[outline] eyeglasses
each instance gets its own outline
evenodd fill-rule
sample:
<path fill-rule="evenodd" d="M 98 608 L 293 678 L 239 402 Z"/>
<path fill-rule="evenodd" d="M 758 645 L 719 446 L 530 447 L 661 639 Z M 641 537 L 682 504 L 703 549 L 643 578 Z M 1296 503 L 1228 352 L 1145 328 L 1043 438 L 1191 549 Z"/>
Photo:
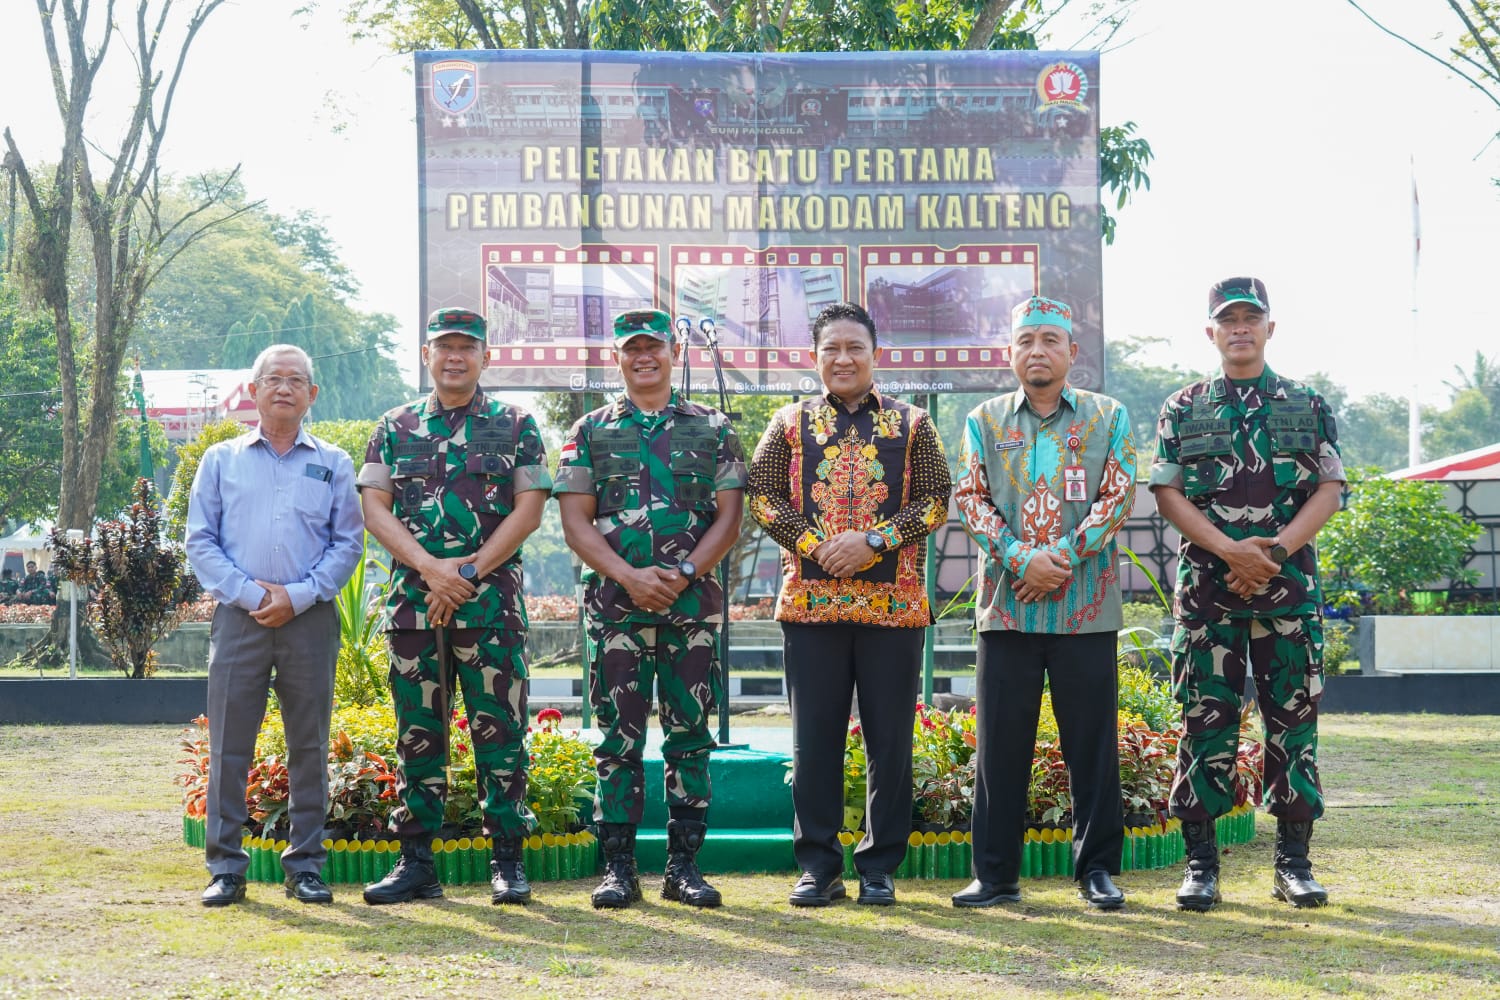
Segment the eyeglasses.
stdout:
<path fill-rule="evenodd" d="M 274 390 L 286 387 L 296 391 L 306 388 L 311 380 L 303 376 L 297 375 L 288 376 L 270 375 L 258 377 L 255 382 L 263 387 Z"/>

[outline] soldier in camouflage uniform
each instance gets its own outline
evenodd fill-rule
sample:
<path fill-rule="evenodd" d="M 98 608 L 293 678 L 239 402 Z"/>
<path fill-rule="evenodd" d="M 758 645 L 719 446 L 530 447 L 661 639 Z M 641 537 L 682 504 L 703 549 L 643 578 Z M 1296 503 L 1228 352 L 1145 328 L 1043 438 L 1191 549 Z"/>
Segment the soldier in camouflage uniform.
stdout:
<path fill-rule="evenodd" d="M 588 568 L 584 576 L 592 702 L 605 737 L 596 749 L 597 785 L 595 815 L 606 857 L 606 876 L 591 897 L 595 907 L 622 909 L 641 896 L 634 858 L 635 833 L 644 812 L 643 754 L 653 675 L 656 679 L 668 808 L 668 862 L 661 896 L 699 907 L 719 906 L 721 894 L 702 879 L 694 858 L 704 839 L 710 798 L 709 755 L 715 745 L 708 722 L 721 696 L 716 638 L 724 613 L 724 593 L 711 571 L 739 537 L 746 469 L 737 436 L 722 412 L 683 399 L 671 389 L 671 372 L 682 348 L 673 344 L 670 319 L 663 311 L 647 310 L 622 314 L 614 323 L 614 352 L 626 390 L 617 401 L 584 415 L 572 428 L 562 450 L 555 485 L 566 539 Z"/>
<path fill-rule="evenodd" d="M 0 603 L 5 603 L 16 597 L 19 591 L 19 582 L 13 579 L 13 571 L 5 568 L 0 574 Z"/>
<path fill-rule="evenodd" d="M 1232 809 L 1241 702 L 1247 668 L 1252 672 L 1265 728 L 1265 787 L 1277 828 L 1273 894 L 1299 907 L 1326 903 L 1327 893 L 1313 878 L 1307 852 L 1311 826 L 1324 810 L 1316 762 L 1317 704 L 1323 687 L 1321 598 L 1312 539 L 1339 506 L 1344 473 L 1333 414 L 1318 392 L 1273 372 L 1264 362 L 1265 345 L 1274 332 L 1265 286 L 1257 278 L 1237 277 L 1218 282 L 1210 289 L 1210 324 L 1205 331 L 1222 356 L 1222 373 L 1174 393 L 1163 406 L 1150 485 L 1161 513 L 1182 535 L 1176 593 L 1177 626 L 1172 645 L 1174 691 L 1185 711 L 1171 800 L 1172 813 L 1181 818 L 1189 865 L 1176 899 L 1181 908 L 1204 911 L 1220 901 L 1214 820 Z"/>
<path fill-rule="evenodd" d="M 27 561 L 26 566 L 27 571 L 18 588 L 18 604 L 41 605 L 55 603 L 55 590 L 46 573 L 38 569 L 35 561 Z"/>
<path fill-rule="evenodd" d="M 526 613 L 522 597 L 521 542 L 537 528 L 551 483 L 541 437 L 532 415 L 478 390 L 481 372 L 488 364 L 485 318 L 467 309 L 442 309 L 431 315 L 422 354 L 435 388 L 429 397 L 387 412 L 375 427 L 358 479 L 368 530 L 393 554 L 394 574 L 387 605 L 392 687 L 398 733 L 398 805 L 389 822 L 402 841 L 401 859 L 385 880 L 365 888 L 364 899 L 373 904 L 442 896 L 430 844 L 443 823 L 447 790 L 448 724 L 455 684 L 462 689 L 476 768 L 484 835 L 493 838 L 492 903 L 529 902 L 531 893 L 521 861 L 522 841 L 535 822 L 526 802 Z"/>

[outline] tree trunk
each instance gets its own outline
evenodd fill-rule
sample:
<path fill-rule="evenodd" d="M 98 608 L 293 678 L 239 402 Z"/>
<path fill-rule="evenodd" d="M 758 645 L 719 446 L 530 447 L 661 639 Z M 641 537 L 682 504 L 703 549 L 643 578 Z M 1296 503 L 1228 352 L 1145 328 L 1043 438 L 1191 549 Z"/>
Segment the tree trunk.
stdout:
<path fill-rule="evenodd" d="M 11 665 L 29 669 L 65 669 L 69 662 L 69 615 L 67 602 L 60 602 L 55 608 L 49 622 L 48 634 L 34 643 L 15 658 Z M 80 669 L 113 669 L 115 665 L 110 655 L 87 624 L 84 616 L 85 605 L 80 605 L 78 628 L 78 662 Z"/>

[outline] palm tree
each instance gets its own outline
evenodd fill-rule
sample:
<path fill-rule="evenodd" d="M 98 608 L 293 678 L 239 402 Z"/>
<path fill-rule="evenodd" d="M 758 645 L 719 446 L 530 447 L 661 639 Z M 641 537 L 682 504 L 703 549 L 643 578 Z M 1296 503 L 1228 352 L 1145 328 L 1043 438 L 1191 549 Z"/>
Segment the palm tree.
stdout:
<path fill-rule="evenodd" d="M 1485 395 L 1493 399 L 1500 390 L 1500 363 L 1476 350 L 1471 371 L 1465 371 L 1458 364 L 1453 367 L 1459 381 L 1444 381 L 1444 385 L 1456 396 L 1461 392 L 1471 389 L 1478 389 Z"/>

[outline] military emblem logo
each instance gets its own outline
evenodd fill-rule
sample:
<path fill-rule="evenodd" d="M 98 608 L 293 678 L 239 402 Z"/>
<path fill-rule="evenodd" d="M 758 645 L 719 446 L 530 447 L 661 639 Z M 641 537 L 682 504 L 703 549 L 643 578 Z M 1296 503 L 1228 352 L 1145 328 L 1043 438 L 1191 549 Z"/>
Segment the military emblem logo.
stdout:
<path fill-rule="evenodd" d="M 445 112 L 456 114 L 466 111 L 474 105 L 477 97 L 477 65 L 469 61 L 452 59 L 433 63 L 430 68 L 431 93 L 434 103 Z"/>
<path fill-rule="evenodd" d="M 1057 62 L 1047 66 L 1039 73 L 1036 86 L 1040 101 L 1037 111 L 1060 107 L 1084 109 L 1088 88 L 1087 78 L 1083 70 L 1073 63 Z"/>

